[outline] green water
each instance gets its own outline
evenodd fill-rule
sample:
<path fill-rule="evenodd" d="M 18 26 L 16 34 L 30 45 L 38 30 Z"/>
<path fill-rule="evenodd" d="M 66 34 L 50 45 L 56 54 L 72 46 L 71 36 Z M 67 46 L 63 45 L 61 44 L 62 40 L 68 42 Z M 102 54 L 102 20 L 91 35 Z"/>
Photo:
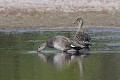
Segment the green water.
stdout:
<path fill-rule="evenodd" d="M 37 52 L 36 52 L 38 45 L 56 35 L 63 35 L 67 37 L 72 38 L 75 32 L 73 31 L 49 31 L 45 30 L 37 31 L 22 31 L 24 30 L 18 31 L 0 31 L 0 80 L 115 80 L 120 80 L 120 34 L 120 30 L 114 29 L 102 29 L 92 28 L 94 29 L 89 29 L 86 31 L 92 38 L 92 44 L 93 44 L 90 48 L 91 55 L 84 59 L 84 69 L 83 74 L 84 74 L 82 79 L 81 78 L 79 72 L 79 68 L 77 62 L 74 62 L 70 64 L 70 65 L 58 70 L 56 67 L 49 63 L 46 63 L 41 60 L 38 56 Z M 50 53 L 53 57 L 52 52 L 55 53 L 55 50 L 46 48 L 48 49 L 44 50 L 48 52 L 45 54 L 49 54 Z"/>

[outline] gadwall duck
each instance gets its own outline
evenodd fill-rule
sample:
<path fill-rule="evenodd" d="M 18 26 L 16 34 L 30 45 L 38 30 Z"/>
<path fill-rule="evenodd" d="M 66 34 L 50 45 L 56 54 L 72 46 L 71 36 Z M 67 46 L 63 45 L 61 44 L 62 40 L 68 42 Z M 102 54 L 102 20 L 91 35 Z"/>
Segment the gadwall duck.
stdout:
<path fill-rule="evenodd" d="M 38 48 L 37 52 L 41 52 L 44 48 L 49 47 L 49 48 L 54 48 L 59 50 L 63 52 L 71 53 L 71 52 L 77 52 L 75 50 L 77 50 L 77 49 L 79 50 L 85 47 L 83 45 L 80 45 L 80 44 L 79 45 L 75 42 L 74 41 L 69 39 L 70 39 L 64 36 L 55 36 L 55 37 L 53 37 L 53 38 L 43 43 Z M 74 45 L 74 46 L 73 46 Z M 79 49 L 78 48 L 79 48 Z M 72 50 L 71 50 L 72 49 Z M 73 49 L 74 49 L 74 50 Z M 69 50 L 69 51 L 68 50 Z"/>
<path fill-rule="evenodd" d="M 78 25 L 78 29 L 75 35 L 74 36 L 74 42 L 77 42 L 75 43 L 80 44 L 86 47 L 89 47 L 87 46 L 91 45 L 91 37 L 86 33 L 82 30 L 83 23 L 84 23 L 82 18 L 78 18 L 75 22 L 76 23 L 73 23 Z"/>
<path fill-rule="evenodd" d="M 68 38 L 64 36 L 56 36 L 51 39 L 41 44 L 38 48 L 38 52 L 39 52 L 45 48 L 48 47 L 57 49 L 63 51 L 61 52 L 65 52 L 70 49 L 71 49 L 71 45 L 70 47 L 71 43 L 71 40 Z"/>

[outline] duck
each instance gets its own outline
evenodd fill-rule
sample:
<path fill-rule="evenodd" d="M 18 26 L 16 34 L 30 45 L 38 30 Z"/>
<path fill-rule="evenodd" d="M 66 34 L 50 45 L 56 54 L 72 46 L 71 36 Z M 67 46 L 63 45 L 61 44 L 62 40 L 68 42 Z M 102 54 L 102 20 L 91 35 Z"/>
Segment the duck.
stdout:
<path fill-rule="evenodd" d="M 90 36 L 82 31 L 82 28 L 83 22 L 82 18 L 78 18 L 75 22 L 74 24 L 78 24 L 78 31 L 77 29 L 75 36 L 74 34 L 74 38 L 75 39 L 71 40 L 68 38 L 67 37 L 58 35 L 59 36 L 54 36 L 54 37 L 47 41 L 42 43 L 38 48 L 37 52 L 41 52 L 43 49 L 47 47 L 54 48 L 63 52 L 67 52 L 69 50 L 73 49 L 73 51 L 76 50 L 74 51 L 78 51 L 77 52 L 85 47 L 87 47 L 92 44 L 90 43 L 91 39 Z"/>
<path fill-rule="evenodd" d="M 83 24 L 84 23 L 82 18 L 77 18 L 77 20 L 73 23 L 78 25 L 78 29 L 75 34 L 74 37 L 74 43 L 75 41 L 77 45 L 78 44 L 85 46 L 83 47 L 89 47 L 91 44 L 91 37 L 86 33 L 82 30 Z M 75 47 L 77 46 L 72 45 Z"/>
<path fill-rule="evenodd" d="M 71 49 L 71 45 L 70 47 L 71 43 L 71 40 L 68 38 L 67 37 L 58 35 L 59 36 L 55 36 L 49 40 L 47 40 L 47 41 L 42 43 L 38 48 L 37 52 L 41 52 L 44 48 L 49 47 L 50 48 L 54 48 L 63 52 L 65 52 L 70 49 Z"/>
<path fill-rule="evenodd" d="M 76 44 L 76 42 L 74 42 L 74 41 L 64 36 L 60 36 L 59 34 L 58 36 L 55 36 L 52 38 L 46 41 L 46 42 L 44 42 L 38 47 L 37 52 L 41 52 L 43 49 L 45 49 L 46 47 L 49 47 L 49 48 L 54 48 L 63 52 L 63 53 L 73 53 L 73 52 L 76 52 L 77 49 L 79 50 L 85 47 L 83 45 L 80 45 L 80 44 L 78 45 L 78 44 Z M 75 45 L 73 46 L 73 45 Z M 74 47 L 74 46 L 76 46 Z M 78 48 L 79 48 L 79 49 Z"/>

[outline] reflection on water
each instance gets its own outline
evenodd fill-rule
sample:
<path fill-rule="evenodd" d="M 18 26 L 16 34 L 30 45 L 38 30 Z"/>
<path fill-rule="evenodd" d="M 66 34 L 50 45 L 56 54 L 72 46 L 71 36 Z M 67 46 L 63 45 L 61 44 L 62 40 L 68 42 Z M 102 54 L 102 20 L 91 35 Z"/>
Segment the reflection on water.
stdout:
<path fill-rule="evenodd" d="M 80 64 L 78 64 L 78 60 L 73 60 L 76 59 L 81 59 L 80 57 L 76 56 L 72 56 L 68 54 L 64 54 L 54 49 L 48 48 L 41 53 L 37 54 L 36 50 L 39 45 L 40 44 L 45 41 L 56 35 L 63 35 L 67 37 L 72 38 L 75 32 L 71 30 L 67 31 L 61 31 L 55 30 L 57 31 L 52 30 L 46 31 L 48 30 L 42 30 L 40 31 L 36 30 L 30 31 L 31 30 L 23 31 L 25 30 L 12 31 L 8 30 L 10 31 L 3 30 L 5 31 L 0 31 L 0 80 L 50 80 L 82 80 L 80 79 L 89 80 L 119 80 L 120 78 L 119 73 L 120 75 L 120 39 L 119 34 L 120 36 L 120 30 L 118 29 L 113 29 L 91 28 L 93 29 L 89 29 L 85 32 L 88 32 L 92 38 L 92 46 L 90 47 L 90 51 L 91 55 L 88 57 L 84 58 L 84 62 L 83 79 L 79 74 Z M 64 68 L 59 71 L 55 67 L 62 68 Z M 89 55 L 89 50 L 88 52 L 86 51 L 85 55 Z M 56 66 L 54 67 L 52 65 Z"/>
<path fill-rule="evenodd" d="M 38 53 L 38 56 L 42 61 L 47 62 L 53 65 L 57 68 L 61 68 L 65 67 L 65 65 L 69 64 L 70 59 L 70 55 L 69 54 L 61 53 L 55 53 L 57 54 L 50 56 L 52 55 L 47 56 L 43 54 L 45 53 Z"/>

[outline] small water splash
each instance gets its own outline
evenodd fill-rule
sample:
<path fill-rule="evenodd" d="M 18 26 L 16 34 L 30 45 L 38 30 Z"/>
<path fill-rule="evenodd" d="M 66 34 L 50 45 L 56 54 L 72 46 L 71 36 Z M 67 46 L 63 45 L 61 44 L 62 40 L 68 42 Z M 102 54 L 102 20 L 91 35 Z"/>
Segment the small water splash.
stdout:
<path fill-rule="evenodd" d="M 36 54 L 38 52 L 34 50 L 35 51 L 28 51 L 29 54 Z"/>
<path fill-rule="evenodd" d="M 43 50 L 40 52 L 47 53 L 59 53 L 61 51 L 55 50 Z"/>

